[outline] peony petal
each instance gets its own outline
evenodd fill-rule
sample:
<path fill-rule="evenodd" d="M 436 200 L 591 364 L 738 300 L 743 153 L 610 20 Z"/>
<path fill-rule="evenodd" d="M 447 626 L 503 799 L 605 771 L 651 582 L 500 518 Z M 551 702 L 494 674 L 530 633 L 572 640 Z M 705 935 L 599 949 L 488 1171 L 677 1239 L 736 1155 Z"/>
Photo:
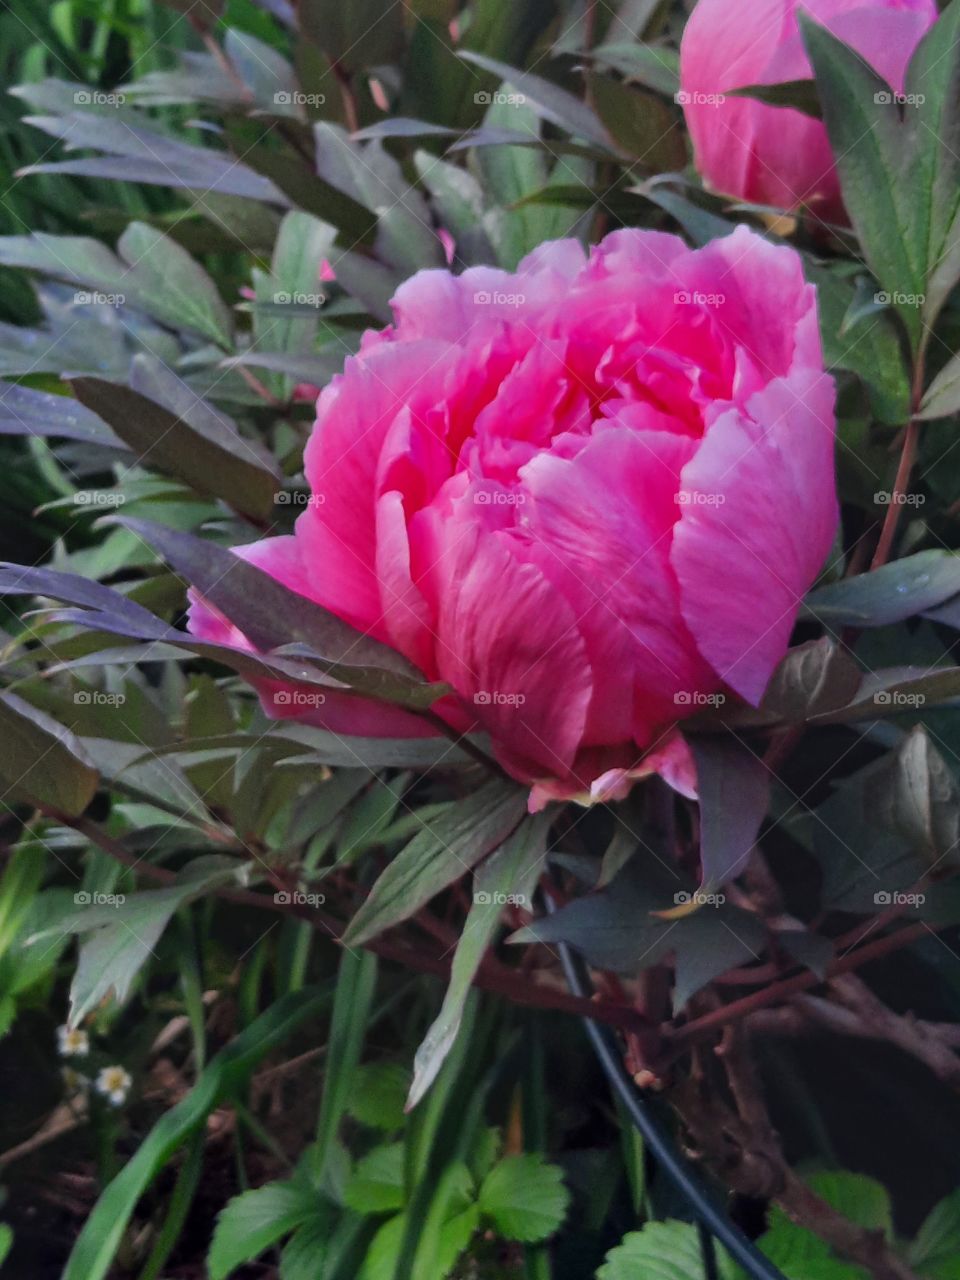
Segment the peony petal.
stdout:
<path fill-rule="evenodd" d="M 499 758 L 516 777 L 562 776 L 569 771 L 582 736 L 593 684 L 586 649 L 571 608 L 536 566 L 519 560 L 507 534 L 484 529 L 483 507 L 475 508 L 469 496 L 460 503 L 455 518 L 444 524 L 445 547 L 437 568 L 440 583 L 437 664 L 440 677 L 450 684 L 499 746 Z"/>
<path fill-rule="evenodd" d="M 683 614 L 701 652 L 724 682 L 756 706 L 774 668 L 786 650 L 800 602 L 830 552 L 838 521 L 834 473 L 833 383 L 819 370 L 800 367 L 753 396 L 743 411 L 731 407 L 713 422 L 699 451 L 682 472 L 683 514 L 675 530 L 672 559 L 680 585 Z"/>
<path fill-rule="evenodd" d="M 677 695 L 714 689 L 718 679 L 703 660 L 681 614 L 670 552 L 672 533 L 681 509 L 676 502 L 682 470 L 699 444 L 690 436 L 609 428 L 596 435 L 572 461 L 542 452 L 522 470 L 528 504 L 519 508 L 521 527 L 516 536 L 530 544 L 524 554 L 536 562 L 545 576 L 573 607 L 594 673 L 593 696 L 584 743 L 605 745 L 636 740 L 642 747 L 679 714 Z"/>

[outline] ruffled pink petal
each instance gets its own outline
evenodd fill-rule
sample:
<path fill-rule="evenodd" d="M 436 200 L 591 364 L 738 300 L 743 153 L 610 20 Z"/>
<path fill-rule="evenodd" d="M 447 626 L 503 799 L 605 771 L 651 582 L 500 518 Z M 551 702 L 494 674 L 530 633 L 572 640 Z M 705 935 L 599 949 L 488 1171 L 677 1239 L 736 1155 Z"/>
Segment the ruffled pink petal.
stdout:
<path fill-rule="evenodd" d="M 592 688 L 592 672 L 574 612 L 536 566 L 519 560 L 506 537 L 483 526 L 483 507 L 474 508 L 469 495 L 462 502 L 455 518 L 443 523 L 444 548 L 437 569 L 439 600 L 437 663 L 440 677 L 451 685 L 498 748 L 498 758 L 518 779 L 567 775 L 581 741 Z"/>
<path fill-rule="evenodd" d="M 672 560 L 680 586 L 682 612 L 701 652 L 723 681 L 755 706 L 760 701 L 772 671 L 785 652 L 803 595 L 822 567 L 832 545 L 838 519 L 834 472 L 833 381 L 820 371 L 800 366 L 755 394 L 743 410 L 729 408 L 711 424 L 700 450 L 682 471 L 683 513 L 674 533 Z"/>
<path fill-rule="evenodd" d="M 527 504 L 518 508 L 520 525 L 514 537 L 527 544 L 520 553 L 530 558 L 572 607 L 594 671 L 593 694 L 584 735 L 585 744 L 609 745 L 634 741 L 645 747 L 665 724 L 675 720 L 693 691 L 711 691 L 718 679 L 702 657 L 680 611 L 677 584 L 669 556 L 673 530 L 682 508 L 677 503 L 681 472 L 694 455 L 698 442 L 689 436 L 611 428 L 594 436 L 572 461 L 541 452 L 522 471 Z"/>

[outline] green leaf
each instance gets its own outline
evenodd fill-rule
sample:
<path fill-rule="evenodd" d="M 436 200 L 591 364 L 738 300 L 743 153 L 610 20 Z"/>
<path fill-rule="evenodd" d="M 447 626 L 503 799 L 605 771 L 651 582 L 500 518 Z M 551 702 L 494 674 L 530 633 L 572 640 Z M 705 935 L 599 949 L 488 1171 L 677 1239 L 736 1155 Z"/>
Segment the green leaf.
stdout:
<path fill-rule="evenodd" d="M 845 328 L 857 291 L 857 286 L 834 271 L 808 261 L 804 263 L 807 278 L 817 286 L 818 309 L 825 364 L 829 370 L 846 370 L 856 375 L 866 387 L 872 413 L 883 423 L 899 426 L 906 422 L 910 409 L 910 381 L 896 322 L 888 308 L 871 312 L 855 325 Z"/>
<path fill-rule="evenodd" d="M 588 142 L 612 154 L 617 154 L 616 145 L 594 112 L 578 98 L 564 89 L 531 73 L 519 70 L 497 60 L 476 52 L 464 50 L 458 56 L 496 75 L 503 81 L 514 87 L 543 118 L 565 130 L 572 136 Z"/>
<path fill-rule="evenodd" d="M 642 1230 L 628 1233 L 618 1245 L 607 1253 L 604 1263 L 596 1273 L 597 1280 L 662 1280 L 703 1280 L 703 1262 L 698 1232 L 691 1224 L 670 1220 L 663 1222 L 648 1222 Z"/>
<path fill-rule="evenodd" d="M 283 1249 L 280 1266 L 280 1280 L 325 1280 L 326 1274 L 327 1247 L 330 1239 L 331 1225 L 328 1215 L 321 1213 L 310 1218 L 298 1228 Z"/>
<path fill-rule="evenodd" d="M 940 1264 L 955 1261 L 960 1255 L 960 1190 L 951 1193 L 934 1206 L 922 1224 L 908 1252 L 908 1261 L 913 1269 L 931 1275 Z"/>
<path fill-rule="evenodd" d="M 570 1198 L 564 1185 L 562 1171 L 558 1166 L 547 1163 L 541 1155 L 532 1153 L 508 1157 L 496 1164 L 484 1180 L 480 1188 L 479 1203 L 482 1214 L 490 1219 L 498 1232 L 507 1238 L 524 1242 L 533 1242 L 545 1239 L 559 1229 L 566 1214 Z"/>
<path fill-rule="evenodd" d="M 457 1037 L 468 992 L 488 946 L 496 931 L 506 902 L 511 901 L 528 906 L 545 859 L 547 838 L 552 818 L 545 814 L 524 821 L 496 852 L 483 863 L 475 874 L 473 899 L 452 964 L 449 984 L 440 1012 L 417 1050 L 414 1062 L 414 1073 L 407 1104 L 410 1109 L 417 1104 L 432 1083 Z"/>
<path fill-rule="evenodd" d="M 930 863 L 939 866 L 945 861 L 956 863 L 958 839 L 960 835 L 960 792 L 955 777 L 939 752 L 933 745 L 925 728 L 918 725 L 910 732 L 884 768 L 872 776 L 867 799 L 879 824 L 899 833 L 912 849 Z"/>
<path fill-rule="evenodd" d="M 759 758 L 733 739 L 705 737 L 694 737 L 691 742 L 697 770 L 700 816 L 700 851 L 702 892 L 710 893 L 744 870 L 768 807 L 770 772 Z"/>
<path fill-rule="evenodd" d="M 314 1154 L 314 1167 L 317 1179 L 323 1179 L 329 1172 L 341 1120 L 347 1109 L 355 1088 L 356 1074 L 367 1029 L 367 1023 L 376 988 L 377 960 L 373 954 L 344 951 L 340 960 L 336 995 L 329 1034 Z"/>
<path fill-rule="evenodd" d="M 679 57 L 675 49 L 646 44 L 621 41 L 602 44 L 593 49 L 590 55 L 595 64 L 617 71 L 626 78 L 671 98 L 680 90 Z"/>
<path fill-rule="evenodd" d="M 412 1276 L 448 1276 L 479 1225 L 480 1211 L 475 1201 L 476 1191 L 472 1175 L 464 1163 L 456 1160 L 444 1169 L 437 1182 L 436 1191 L 431 1200 L 424 1221 L 413 1263 Z M 411 1218 L 415 1213 L 415 1205 L 410 1211 Z"/>
<path fill-rule="evenodd" d="M 774 672 L 767 687 L 759 714 L 773 716 L 779 721 L 800 722 L 846 705 L 855 697 L 861 683 L 861 671 L 847 650 L 839 645 L 832 637 L 826 636 L 791 649 Z"/>
<path fill-rule="evenodd" d="M 0 784 L 8 797 L 44 808 L 53 813 L 77 817 L 87 808 L 97 789 L 99 777 L 78 740 L 56 721 L 9 691 L 0 694 Z"/>
<path fill-rule="evenodd" d="M 231 196 L 283 206 L 289 202 L 274 183 L 262 177 L 227 151 L 185 143 L 140 125 L 133 126 L 125 120 L 74 112 L 64 116 L 28 118 L 33 126 L 54 137 L 68 141 L 72 147 L 91 148 L 103 154 L 83 159 L 34 164 L 20 171 L 21 175 L 42 173 L 73 174 L 155 184 L 165 187 L 186 189 L 205 198 Z M 46 247 L 45 261 L 62 259 L 70 238 L 37 234 L 31 239 Z M 0 238 L 0 260 L 13 241 L 28 241 L 27 237 Z M 35 267 L 61 279 L 61 272 L 49 264 Z M 98 242 L 84 238 L 83 246 L 102 248 Z M 104 287 L 102 279 L 89 281 L 95 287 Z M 118 114 L 114 107 L 110 116 Z"/>
<path fill-rule="evenodd" d="M 405 1204 L 404 1181 L 404 1147 L 401 1142 L 388 1145 L 376 1147 L 357 1163 L 343 1193 L 344 1204 L 358 1212 L 371 1214 L 400 1209 Z"/>
<path fill-rule="evenodd" d="M 874 1179 L 864 1175 L 843 1170 L 818 1172 L 806 1179 L 811 1189 L 852 1222 L 868 1231 L 880 1231 L 888 1241 L 893 1238 L 893 1226 L 890 1196 L 885 1187 Z"/>
<path fill-rule="evenodd" d="M 126 446 L 97 416 L 86 409 L 70 396 L 39 391 L 17 384 L 0 382 L 0 434 L 31 435 L 69 439 L 126 452 Z"/>
<path fill-rule="evenodd" d="M 526 806 L 525 794 L 517 785 L 496 780 L 488 783 L 465 800 L 451 803 L 443 813 L 424 824 L 424 829 L 407 844 L 382 873 L 348 927 L 342 940 L 347 945 L 357 946 L 412 915 L 443 889 L 452 883 L 505 840 L 522 819 Z"/>
<path fill-rule="evenodd" d="M 207 1260 L 210 1280 L 225 1280 L 243 1263 L 254 1259 L 282 1238 L 317 1215 L 319 1196 L 307 1183 L 292 1181 L 271 1183 L 233 1198 L 219 1214 Z"/>
<path fill-rule="evenodd" d="M 637 170 L 655 173 L 682 169 L 687 158 L 683 132 L 678 126 L 675 110 L 658 97 L 608 76 L 590 72 L 587 81 L 594 107 L 602 123 L 625 153 L 636 158 L 632 172 Z"/>
<path fill-rule="evenodd" d="M 182 883 L 159 889 L 142 891 L 131 895 L 106 895 L 110 901 L 99 903 L 96 894 L 83 890 L 73 895 L 77 908 L 73 915 L 58 921 L 52 929 L 36 935 L 30 941 L 34 943 L 51 932 L 55 935 L 74 933 L 85 935 L 81 943 L 77 967 L 71 985 L 71 1025 L 76 1025 L 111 992 L 121 1005 L 127 997 L 134 979 L 144 964 L 154 953 L 154 949 L 172 917 L 181 906 L 214 887 L 235 880 L 240 871 L 232 860 L 218 857 L 196 859 L 181 872 Z"/>
<path fill-rule="evenodd" d="M 566 942 L 581 952 L 594 966 L 628 974 L 656 963 L 671 951 L 676 955 L 675 1007 L 679 1008 L 693 993 L 717 975 L 746 960 L 755 959 L 765 945 L 765 933 L 756 916 L 718 900 L 701 901 L 701 909 L 690 912 L 689 908 L 697 905 L 694 885 L 650 846 L 650 835 L 607 888 L 575 899 L 546 918 L 540 919 L 511 935 L 507 942 Z M 666 918 L 665 908 L 673 904 L 687 910 L 676 918 Z"/>
<path fill-rule="evenodd" d="M 926 420 L 945 418 L 952 415 L 960 410 L 960 355 L 953 355 L 933 380 L 923 396 L 917 416 L 921 419 Z"/>
<path fill-rule="evenodd" d="M 119 1173 L 105 1189 L 83 1227 L 67 1263 L 62 1280 L 104 1280 L 122 1240 L 131 1217 L 142 1194 L 183 1143 L 196 1131 L 223 1098 L 242 1086 L 255 1064 L 282 1044 L 302 1023 L 318 1014 L 327 998 L 313 988 L 282 996 L 231 1041 L 208 1065 L 189 1094 L 162 1116 Z"/>
<path fill-rule="evenodd" d="M 135 282 L 137 301 L 156 319 L 174 329 L 188 329 L 209 338 L 228 351 L 232 343 L 232 318 L 209 275 L 182 247 L 154 227 L 142 222 L 131 222 L 118 242 L 117 248 Z"/>
<path fill-rule="evenodd" d="M 867 61 L 801 12 L 800 27 L 815 74 L 825 120 L 841 181 L 845 205 L 874 274 L 891 294 L 915 299 L 924 295 L 926 262 L 916 206 L 929 196 L 911 181 L 917 153 L 905 147 L 904 133 L 916 123 L 916 110 L 908 110 L 903 122 L 890 87 Z M 917 340 L 920 322 L 920 306 L 897 304 L 899 312 L 912 339 Z"/>
<path fill-rule="evenodd" d="M 821 106 L 814 81 L 807 79 L 770 84 L 753 84 L 739 88 L 723 90 L 727 97 L 748 97 L 775 107 L 794 109 L 815 119 L 821 119 Z"/>
<path fill-rule="evenodd" d="M 353 1074 L 353 1086 L 347 1101 L 347 1109 L 350 1115 L 363 1124 L 390 1133 L 402 1128 L 405 1116 L 404 1106 L 410 1083 L 410 1072 L 399 1064 L 382 1062 L 365 1064 L 356 1069 Z"/>
<path fill-rule="evenodd" d="M 0 1225 L 0 1265 L 2 1265 L 9 1253 L 14 1242 L 14 1234 L 12 1228 L 5 1222 Z"/>
<path fill-rule="evenodd" d="M 268 574 L 216 544 L 146 521 L 124 520 L 119 522 L 139 535 L 193 585 L 206 600 L 240 628 L 256 648 L 264 652 L 290 645 L 305 645 L 306 655 L 339 681 L 369 696 L 410 706 L 429 707 L 444 691 L 444 686 L 428 685 L 416 679 L 414 669 L 395 651 L 361 633 L 305 597 L 287 589 Z"/>
<path fill-rule="evenodd" d="M 312 381 L 321 386 L 331 374 L 319 373 L 324 363 L 313 354 L 323 296 L 318 278 L 322 261 L 332 254 L 336 235 L 336 228 L 306 213 L 291 210 L 283 219 L 277 237 L 269 275 L 255 271 L 257 299 L 268 303 L 278 302 L 267 315 L 254 308 L 254 349 L 249 358 L 256 361 L 258 352 L 280 353 L 306 360 L 312 368 L 312 377 L 299 377 L 292 374 L 278 380 L 281 395 L 290 396 L 296 381 Z M 306 307 L 297 307 L 300 298 L 312 299 Z M 240 356 L 241 362 L 250 363 L 246 356 Z"/>
<path fill-rule="evenodd" d="M 816 589 L 807 596 L 804 605 L 804 613 L 833 629 L 846 626 L 877 627 L 900 621 L 933 608 L 960 592 L 960 556 L 945 550 L 933 549 L 900 559 L 873 571 L 840 580 Z"/>
<path fill-rule="evenodd" d="M 960 57 L 957 50 L 960 5 L 953 3 L 915 49 L 905 77 L 905 103 L 898 102 L 892 89 L 860 55 L 801 12 L 800 27 L 816 77 L 817 86 L 840 177 L 845 204 L 872 270 L 888 293 L 914 345 L 920 339 L 923 322 L 930 326 L 960 272 L 960 252 L 954 243 L 960 208 L 958 196 L 960 114 L 957 110 Z"/>
<path fill-rule="evenodd" d="M 391 0 L 352 0 L 348 5 L 339 0 L 303 0 L 298 9 L 301 33 L 315 44 L 334 62 L 351 71 L 395 61 L 402 44 L 403 30 L 401 9 Z"/>
<path fill-rule="evenodd" d="M 98 414 L 136 454 L 143 466 L 152 467 L 183 480 L 198 492 L 225 499 L 242 513 L 264 521 L 274 513 L 274 497 L 280 482 L 276 472 L 266 464 L 260 452 L 251 446 L 219 416 L 205 410 L 201 400 L 189 393 L 178 415 L 135 389 L 91 377 L 72 378 L 71 385 L 80 403 Z M 152 366 L 145 362 L 144 377 Z"/>

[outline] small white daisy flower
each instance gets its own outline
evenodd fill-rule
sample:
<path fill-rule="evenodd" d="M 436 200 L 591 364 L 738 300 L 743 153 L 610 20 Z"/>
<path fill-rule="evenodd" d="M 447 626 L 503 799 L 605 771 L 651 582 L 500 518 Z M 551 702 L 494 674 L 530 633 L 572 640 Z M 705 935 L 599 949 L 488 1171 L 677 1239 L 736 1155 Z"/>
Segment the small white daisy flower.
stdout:
<path fill-rule="evenodd" d="M 88 1033 L 80 1028 L 72 1028 L 65 1024 L 57 1029 L 59 1055 L 63 1057 L 73 1056 L 82 1057 L 88 1055 L 90 1046 Z"/>
<path fill-rule="evenodd" d="M 103 1068 L 99 1073 L 95 1083 L 95 1087 L 98 1093 L 107 1098 L 112 1105 L 119 1106 L 125 1101 L 133 1079 L 122 1066 L 116 1065 Z"/>

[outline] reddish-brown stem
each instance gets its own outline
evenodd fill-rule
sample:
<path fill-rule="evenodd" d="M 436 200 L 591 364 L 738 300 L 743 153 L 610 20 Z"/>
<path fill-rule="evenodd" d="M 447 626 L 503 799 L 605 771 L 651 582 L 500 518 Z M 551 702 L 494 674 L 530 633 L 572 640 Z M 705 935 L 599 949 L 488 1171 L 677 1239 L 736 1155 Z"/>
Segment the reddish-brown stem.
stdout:
<path fill-rule="evenodd" d="M 748 995 L 714 1010 L 676 1029 L 666 1031 L 665 1036 L 671 1051 L 671 1056 L 675 1056 L 689 1045 L 759 1010 L 778 1003 L 798 993 L 819 985 L 825 980 L 810 971 L 804 971 Z M 938 926 L 920 922 L 858 948 L 837 959 L 829 968 L 827 977 L 832 978 L 855 969 L 868 962 L 895 951 L 928 933 L 935 933 Z"/>
<path fill-rule="evenodd" d="M 892 493 L 875 552 L 870 567 L 872 571 L 883 566 L 889 558 L 896 533 L 905 496 L 909 487 L 910 478 L 916 458 L 920 431 L 920 422 L 912 417 L 905 430 L 904 440 Z"/>
<path fill-rule="evenodd" d="M 358 109 L 349 74 L 338 62 L 334 61 L 331 69 L 339 87 L 346 125 L 350 133 L 358 133 L 360 126 Z"/>

